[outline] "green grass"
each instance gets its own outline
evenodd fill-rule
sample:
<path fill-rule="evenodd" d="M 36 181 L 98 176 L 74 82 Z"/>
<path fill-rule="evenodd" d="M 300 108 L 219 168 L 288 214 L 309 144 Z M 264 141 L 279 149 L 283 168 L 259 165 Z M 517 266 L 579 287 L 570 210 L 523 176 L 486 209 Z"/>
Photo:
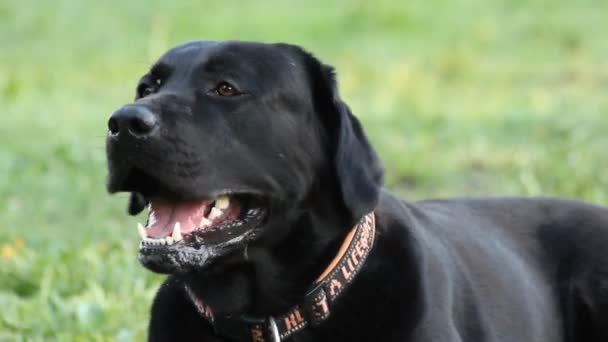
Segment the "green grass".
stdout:
<path fill-rule="evenodd" d="M 127 341 L 144 339 L 149 303 L 161 278 L 145 271 L 136 261 L 136 219 L 125 216 L 126 196 L 105 194 L 104 133 L 109 112 L 133 98 L 135 81 L 158 55 L 172 45 L 194 38 L 288 41 L 305 46 L 325 61 L 337 67 L 342 94 L 365 125 L 387 168 L 387 185 L 410 200 L 434 196 L 505 194 L 568 196 L 608 204 L 608 38 L 608 2 L 602 0 L 464 1 L 306 1 L 231 2 L 211 1 L 59 1 L 0 0 L 0 218 L 0 341 Z"/>

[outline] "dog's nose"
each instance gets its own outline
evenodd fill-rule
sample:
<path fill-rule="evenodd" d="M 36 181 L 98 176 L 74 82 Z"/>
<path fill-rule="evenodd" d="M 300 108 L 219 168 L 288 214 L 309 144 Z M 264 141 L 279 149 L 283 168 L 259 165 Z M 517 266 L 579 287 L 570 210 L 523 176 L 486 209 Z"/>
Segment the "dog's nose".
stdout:
<path fill-rule="evenodd" d="M 113 136 L 128 134 L 139 138 L 149 136 L 154 132 L 158 125 L 158 120 L 157 115 L 145 107 L 136 105 L 128 105 L 117 110 L 109 117 L 108 124 L 109 134 Z"/>

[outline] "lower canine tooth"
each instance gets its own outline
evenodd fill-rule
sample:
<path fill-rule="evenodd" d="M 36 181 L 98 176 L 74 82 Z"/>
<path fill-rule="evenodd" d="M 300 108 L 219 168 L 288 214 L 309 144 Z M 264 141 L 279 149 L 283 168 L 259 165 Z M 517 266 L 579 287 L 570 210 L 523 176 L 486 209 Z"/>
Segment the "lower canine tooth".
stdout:
<path fill-rule="evenodd" d="M 181 227 L 180 223 L 178 222 L 176 222 L 171 236 L 173 241 L 176 242 L 182 240 Z"/>
<path fill-rule="evenodd" d="M 210 213 L 208 217 L 211 221 L 212 220 L 222 215 L 222 211 L 220 210 L 215 207 L 213 208 L 212 208 Z"/>
<path fill-rule="evenodd" d="M 165 238 L 165 243 L 168 245 L 172 245 L 173 243 L 174 242 L 172 237 L 170 236 Z"/>

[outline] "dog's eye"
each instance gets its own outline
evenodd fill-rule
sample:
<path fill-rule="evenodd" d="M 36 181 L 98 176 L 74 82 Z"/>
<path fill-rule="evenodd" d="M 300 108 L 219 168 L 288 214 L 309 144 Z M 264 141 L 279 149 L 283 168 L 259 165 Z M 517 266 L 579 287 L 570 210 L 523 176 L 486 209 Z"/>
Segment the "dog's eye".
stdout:
<path fill-rule="evenodd" d="M 139 85 L 137 91 L 140 98 L 146 97 L 147 96 L 157 91 L 161 88 L 163 84 L 163 80 L 159 77 L 156 77 L 152 79 L 152 83 L 150 84 L 146 82 Z"/>
<path fill-rule="evenodd" d="M 228 97 L 237 95 L 240 93 L 232 85 L 226 82 L 222 82 L 216 87 L 215 91 L 216 91 L 218 95 Z"/>
<path fill-rule="evenodd" d="M 154 92 L 154 88 L 147 86 L 142 89 L 140 93 L 140 96 L 143 97 L 147 96 L 153 93 Z"/>

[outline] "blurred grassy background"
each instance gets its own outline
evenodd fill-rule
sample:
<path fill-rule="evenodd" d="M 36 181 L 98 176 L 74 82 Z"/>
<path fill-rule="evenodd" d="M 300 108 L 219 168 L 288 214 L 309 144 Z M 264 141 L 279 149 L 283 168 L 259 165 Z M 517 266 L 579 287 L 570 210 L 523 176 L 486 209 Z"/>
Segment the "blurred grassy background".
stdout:
<path fill-rule="evenodd" d="M 387 168 L 387 185 L 409 200 L 433 196 L 503 194 L 568 196 L 608 204 L 608 119 L 608 2 L 603 0 L 518 0 L 310 1 L 225 2 L 217 1 L 58 1 L 0 0 L 0 308 L 0 341 L 127 341 L 144 339 L 149 303 L 161 278 L 148 273 L 136 263 L 136 219 L 125 216 L 126 196 L 108 196 L 105 192 L 104 136 L 109 112 L 133 98 L 135 82 L 153 60 L 172 45 L 195 38 L 283 41 L 304 45 L 324 61 L 337 67 L 343 95 L 364 123 Z"/>

